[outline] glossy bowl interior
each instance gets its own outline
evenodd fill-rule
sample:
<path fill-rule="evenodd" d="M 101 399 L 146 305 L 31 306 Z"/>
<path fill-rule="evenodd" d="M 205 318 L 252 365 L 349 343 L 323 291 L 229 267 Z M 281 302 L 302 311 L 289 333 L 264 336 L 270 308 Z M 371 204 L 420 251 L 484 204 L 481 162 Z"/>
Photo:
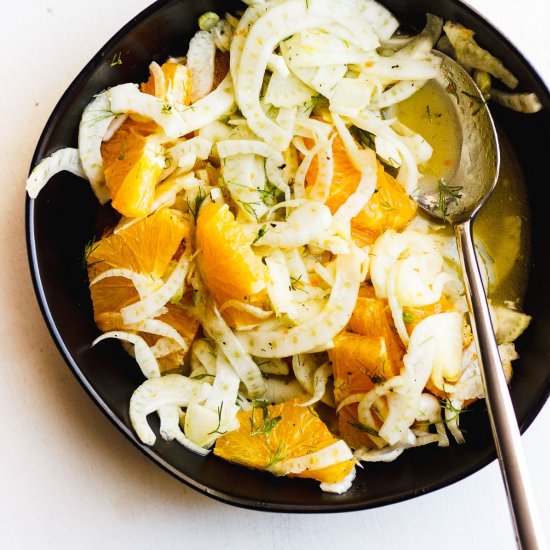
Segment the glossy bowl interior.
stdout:
<path fill-rule="evenodd" d="M 28 252 L 36 293 L 46 321 L 54 339 L 72 371 L 101 409 L 134 444 L 160 466 L 187 484 L 210 496 L 232 504 L 251 508 L 295 512 L 330 512 L 355 510 L 378 506 L 413 497 L 445 486 L 469 475 L 496 458 L 484 404 L 480 403 L 460 421 L 467 432 L 465 446 L 452 445 L 446 449 L 429 446 L 410 451 L 393 463 L 365 465 L 350 491 L 343 495 L 324 494 L 313 481 L 281 478 L 229 464 L 213 456 L 203 458 L 191 453 L 176 443 L 167 443 L 159 437 L 154 447 L 143 446 L 135 437 L 128 418 L 128 405 L 131 394 L 142 381 L 139 371 L 117 342 L 111 340 L 91 350 L 90 344 L 99 333 L 94 323 L 86 276 L 81 267 L 83 249 L 92 236 L 99 236 L 106 225 L 115 219 L 109 206 L 100 208 L 86 182 L 64 172 L 52 179 L 36 200 L 26 200 Z M 550 201 L 548 184 L 539 178 L 540 159 L 546 158 L 550 141 L 550 95 L 541 80 L 517 50 L 494 28 L 468 7 L 454 0 L 382 0 L 402 22 L 414 28 L 422 28 L 425 12 L 432 12 L 461 23 L 475 31 L 478 42 L 504 61 L 518 77 L 522 90 L 536 91 L 546 108 L 536 115 L 521 115 L 492 106 L 492 111 L 498 124 L 511 141 L 527 181 L 532 229 L 532 249 L 529 284 L 524 308 L 534 317 L 532 325 L 517 343 L 521 358 L 516 364 L 511 391 L 518 419 L 523 430 L 529 425 L 548 397 L 550 385 L 550 293 L 546 290 L 550 276 L 550 263 L 546 251 L 550 233 L 546 208 Z M 241 4 L 218 1 L 160 0 L 131 21 L 105 45 L 77 77 L 55 108 L 38 143 L 32 165 L 61 147 L 76 146 L 78 124 L 82 110 L 93 95 L 106 88 L 124 82 L 146 80 L 150 60 L 161 62 L 169 55 L 185 55 L 188 41 L 195 31 L 198 16 L 208 10 L 222 12 L 242 8 Z M 122 64 L 111 67 L 109 62 L 120 52 Z M 151 416 L 152 429 L 158 429 L 158 422 Z"/>

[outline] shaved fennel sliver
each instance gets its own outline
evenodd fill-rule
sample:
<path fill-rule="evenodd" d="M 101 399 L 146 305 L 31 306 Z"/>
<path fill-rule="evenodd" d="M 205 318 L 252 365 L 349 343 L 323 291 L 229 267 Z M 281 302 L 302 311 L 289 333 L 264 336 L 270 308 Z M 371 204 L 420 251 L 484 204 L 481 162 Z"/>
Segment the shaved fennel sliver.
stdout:
<path fill-rule="evenodd" d="M 283 254 L 279 249 L 275 249 L 265 260 L 269 278 L 267 286 L 267 292 L 276 314 L 279 316 L 286 314 L 291 319 L 296 319 L 296 307 L 292 301 L 290 273 Z"/>
<path fill-rule="evenodd" d="M 288 364 L 284 360 L 279 358 L 275 358 L 268 360 L 263 360 L 259 357 L 257 361 L 258 366 L 263 373 L 267 374 L 271 374 L 285 376 L 289 374 L 290 370 Z"/>
<path fill-rule="evenodd" d="M 223 158 L 222 171 L 222 176 L 233 199 L 238 206 L 240 211 L 245 218 L 252 222 L 258 222 L 267 212 L 269 208 L 262 199 L 265 188 L 265 167 L 264 160 L 256 154 L 237 154 Z"/>
<path fill-rule="evenodd" d="M 158 378 L 147 380 L 135 390 L 130 400 L 129 415 L 133 427 L 141 441 L 148 445 L 154 445 L 156 438 L 145 417 L 163 407 L 171 406 L 186 407 L 193 401 L 199 401 L 204 392 L 204 387 L 209 385 L 177 374 L 171 374 Z M 207 453 L 203 450 L 197 447 L 194 452 Z"/>
<path fill-rule="evenodd" d="M 268 402 L 278 404 L 297 398 L 304 399 L 308 397 L 307 393 L 297 381 L 283 377 L 270 376 L 270 377 L 266 379 L 266 392 L 262 397 L 262 399 Z"/>
<path fill-rule="evenodd" d="M 270 104 L 277 108 L 284 107 L 302 107 L 314 96 L 314 91 L 293 74 L 289 73 L 286 77 L 278 73 L 273 73 L 269 81 L 264 99 L 266 103 Z"/>
<path fill-rule="evenodd" d="M 151 346 L 151 350 L 157 359 L 175 353 L 180 352 L 183 348 L 173 339 L 168 337 L 164 337 L 159 338 L 155 344 Z"/>
<path fill-rule="evenodd" d="M 502 62 L 487 51 L 479 46 L 473 37 L 475 33 L 459 24 L 447 21 L 443 28 L 455 51 L 458 62 L 470 68 L 472 67 L 479 70 L 486 71 L 503 82 L 509 88 L 514 89 L 518 83 L 518 79 L 506 68 Z"/>
<path fill-rule="evenodd" d="M 216 48 L 214 36 L 211 32 L 200 30 L 193 37 L 190 42 L 186 58 L 187 60 L 186 65 L 191 71 L 192 75 L 191 102 L 193 103 L 205 96 L 212 90 L 214 79 L 215 57 Z"/>
<path fill-rule="evenodd" d="M 254 244 L 258 246 L 266 245 L 274 247 L 287 248 L 302 246 L 322 235 L 330 226 L 332 219 L 332 215 L 328 207 L 315 201 L 304 200 L 304 203 L 297 207 L 287 218 L 285 222 L 273 222 L 269 224 L 269 228 Z"/>
<path fill-rule="evenodd" d="M 318 316 L 293 328 L 282 328 L 270 331 L 243 331 L 236 336 L 246 350 L 253 355 L 260 357 L 286 357 L 307 352 L 315 348 L 323 346 L 345 327 L 353 311 L 360 283 L 361 266 L 364 259 L 363 254 L 358 248 L 352 248 L 351 253 L 339 255 L 336 260 L 337 265 L 335 282 L 326 306 Z"/>
<path fill-rule="evenodd" d="M 65 148 L 59 150 L 42 160 L 39 164 L 35 166 L 28 178 L 26 184 L 26 188 L 27 192 L 31 198 L 35 199 L 40 191 L 53 176 L 62 171 L 68 171 L 81 178 L 86 178 L 81 164 L 78 150 L 73 148 Z"/>
<path fill-rule="evenodd" d="M 410 97 L 426 84 L 427 80 L 415 80 L 411 81 L 403 81 L 399 82 L 373 99 L 369 106 L 369 110 L 380 110 L 391 106 L 405 100 Z"/>
<path fill-rule="evenodd" d="M 270 317 L 273 313 L 272 311 L 263 309 L 248 303 L 243 302 L 236 300 L 227 300 L 219 309 L 220 314 L 227 309 L 230 308 L 236 309 L 257 317 L 257 318 L 262 320 Z"/>
<path fill-rule="evenodd" d="M 192 345 L 192 360 L 196 357 L 200 364 L 209 374 L 214 375 L 216 368 L 216 359 L 217 355 L 215 343 L 207 341 L 203 339 L 196 339 Z"/>
<path fill-rule="evenodd" d="M 401 157 L 400 168 L 398 173 L 396 179 L 404 188 L 408 194 L 413 194 L 418 187 L 419 171 L 414 157 L 409 149 L 387 122 L 382 120 L 372 113 L 365 111 L 358 117 L 353 117 L 349 119 L 354 125 L 361 129 L 372 133 L 376 136 L 382 136 L 392 143 Z"/>
<path fill-rule="evenodd" d="M 368 411 L 379 396 L 386 395 L 388 402 L 388 413 L 381 428 L 378 430 L 379 436 L 384 438 L 390 445 L 405 441 L 409 436 L 409 428 L 418 416 L 421 405 L 421 395 L 430 375 L 434 369 L 452 372 L 457 371 L 456 361 L 460 362 L 460 353 L 457 359 L 454 352 L 456 346 L 452 345 L 449 349 L 446 348 L 449 337 L 454 338 L 453 333 L 449 330 L 457 316 L 461 320 L 461 315 L 455 312 L 432 315 L 420 321 L 412 332 L 408 350 L 403 359 L 404 365 L 400 375 L 393 377 L 383 384 L 375 386 L 359 403 L 358 414 L 361 422 L 370 425 L 365 421 L 364 413 Z"/>
<path fill-rule="evenodd" d="M 250 398 L 258 397 L 264 394 L 266 390 L 266 386 L 261 373 L 259 369 L 239 340 L 225 322 L 219 313 L 213 303 L 199 308 L 199 314 L 205 331 L 218 345 L 225 355 L 246 387 Z"/>
<path fill-rule="evenodd" d="M 423 59 L 399 58 L 397 54 L 389 58 L 381 57 L 367 64 L 361 71 L 371 77 L 382 79 L 404 81 L 411 81 L 428 80 L 437 77 L 440 64 L 441 64 L 441 57 L 433 56 L 427 56 Z"/>
<path fill-rule="evenodd" d="M 180 158 L 189 155 L 205 161 L 208 157 L 211 151 L 213 144 L 210 140 L 204 138 L 204 137 L 197 136 L 186 140 L 179 141 L 168 150 L 168 154 L 179 164 L 180 162 Z"/>
<path fill-rule="evenodd" d="M 270 9 L 271 4 L 262 2 L 254 5 L 247 9 L 239 20 L 234 32 L 230 50 L 230 71 L 235 87 L 238 85 L 238 70 L 245 43 L 250 29 L 257 20 Z M 268 61 L 272 58 L 270 53 Z"/>
<path fill-rule="evenodd" d="M 396 52 L 399 57 L 406 57 L 414 59 L 418 59 L 423 57 L 430 53 L 441 34 L 443 27 L 443 19 L 430 13 L 426 13 L 426 24 L 421 33 L 416 36 Z"/>
<path fill-rule="evenodd" d="M 115 113 L 136 113 L 140 115 L 148 117 L 160 126 L 168 138 L 178 138 L 186 133 L 185 129 L 184 122 L 174 106 L 152 95 L 141 92 L 136 84 L 130 83 L 126 83 L 110 88 L 106 93 L 110 103 L 111 110 Z"/>
<path fill-rule="evenodd" d="M 441 404 L 440 400 L 430 393 L 424 392 L 421 396 L 419 413 L 416 418 L 417 421 L 421 422 L 426 422 L 428 426 L 433 425 L 435 426 L 439 440 L 438 442 L 438 446 L 443 447 L 447 447 L 449 443 L 444 424 L 441 417 Z"/>
<path fill-rule="evenodd" d="M 491 88 L 490 95 L 492 99 L 501 105 L 515 111 L 523 113 L 535 113 L 540 111 L 543 107 L 542 103 L 535 93 L 508 93 L 495 88 Z"/>
<path fill-rule="evenodd" d="M 373 0 L 365 0 L 357 2 L 358 7 L 366 21 L 370 24 L 375 33 L 379 36 L 380 40 L 385 41 L 390 39 L 399 26 L 399 22 L 388 9 L 378 2 Z"/>
<path fill-rule="evenodd" d="M 155 357 L 150 347 L 143 338 L 135 334 L 123 331 L 111 331 L 105 333 L 97 338 L 92 343 L 92 347 L 106 339 L 112 338 L 127 341 L 134 345 L 135 359 L 143 374 L 146 378 L 151 379 L 160 377 L 160 370 Z"/>
<path fill-rule="evenodd" d="M 330 141 L 318 140 L 311 149 L 304 149 L 304 157 L 297 170 L 294 179 L 294 185 L 293 187 L 295 198 L 302 198 L 306 196 L 305 185 L 306 176 L 309 169 L 314 158 L 317 157 L 320 164 L 320 152 L 331 146 L 332 142 Z M 298 145 L 298 140 L 292 142 Z M 319 169 L 317 178 L 319 177 Z"/>
<path fill-rule="evenodd" d="M 333 374 L 332 370 L 332 366 L 328 361 L 315 370 L 313 381 L 313 392 L 311 398 L 305 402 L 300 404 L 302 406 L 310 406 L 316 403 L 322 399 L 325 393 L 329 377 Z"/>
<path fill-rule="evenodd" d="M 84 109 L 79 126 L 78 141 L 78 150 L 83 171 L 89 181 L 93 191 L 101 204 L 105 204 L 110 198 L 109 192 L 106 186 L 101 153 L 101 144 L 109 129 L 116 115 L 111 110 L 110 103 L 105 91 L 96 96 Z"/>
<path fill-rule="evenodd" d="M 353 459 L 353 455 L 347 444 L 342 440 L 340 440 L 320 450 L 300 457 L 289 459 L 279 462 L 269 469 L 278 475 L 298 474 L 310 470 L 316 470 L 327 467 L 349 460 Z"/>
<path fill-rule="evenodd" d="M 189 256 L 186 254 L 182 254 L 174 269 L 166 281 L 159 289 L 137 302 L 128 306 L 123 307 L 121 311 L 123 322 L 128 325 L 138 323 L 154 315 L 154 313 L 164 306 L 179 290 L 183 286 L 187 272 L 189 268 Z"/>
<path fill-rule="evenodd" d="M 267 67 L 273 73 L 278 73 L 282 78 L 286 78 L 291 74 L 284 60 L 281 55 L 272 54 L 269 59 Z"/>
<path fill-rule="evenodd" d="M 266 143 L 256 140 L 236 140 L 230 140 L 218 141 L 216 145 L 219 157 L 221 158 L 241 154 L 252 154 L 264 157 L 276 157 L 277 161 L 282 164 L 284 161 L 281 153 Z"/>
<path fill-rule="evenodd" d="M 159 288 L 162 283 L 162 280 L 155 280 L 150 277 L 138 272 L 133 271 L 129 269 L 119 268 L 113 268 L 103 272 L 90 281 L 90 287 L 107 278 L 116 277 L 122 277 L 131 280 L 132 283 L 140 296 L 141 300 Z"/>
<path fill-rule="evenodd" d="M 139 323 L 133 325 L 129 325 L 129 328 L 147 333 L 161 336 L 172 339 L 179 345 L 181 350 L 187 351 L 190 348 L 179 332 L 169 324 L 157 319 L 147 319 Z"/>
<path fill-rule="evenodd" d="M 334 159 L 332 151 L 332 139 L 324 143 L 324 147 L 319 150 L 317 155 L 318 165 L 318 169 L 316 179 L 313 186 L 307 188 L 307 195 L 310 199 L 325 203 L 329 196 L 334 173 Z"/>
<path fill-rule="evenodd" d="M 232 110 L 234 106 L 233 88 L 230 76 L 228 74 L 217 88 L 192 105 L 178 111 L 177 108 L 150 95 L 140 92 L 135 84 L 123 84 L 110 89 L 107 92 L 112 110 L 117 113 L 122 112 L 135 113 L 151 118 L 162 128 L 168 138 L 178 138 L 202 127 Z"/>
<path fill-rule="evenodd" d="M 187 410 L 185 421 L 185 432 L 189 439 L 203 447 L 210 447 L 219 436 L 238 428 L 239 424 L 235 417 L 240 409 L 236 404 L 240 380 L 223 353 L 218 353 L 216 359 L 216 370 L 212 388 L 204 404 L 193 403 Z"/>

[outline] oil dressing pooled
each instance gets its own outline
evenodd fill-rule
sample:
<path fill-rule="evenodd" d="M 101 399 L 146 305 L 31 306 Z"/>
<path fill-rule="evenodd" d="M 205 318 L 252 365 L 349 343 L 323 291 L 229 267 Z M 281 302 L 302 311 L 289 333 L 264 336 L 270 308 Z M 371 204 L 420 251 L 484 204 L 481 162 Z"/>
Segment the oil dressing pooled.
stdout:
<path fill-rule="evenodd" d="M 421 135 L 430 145 L 433 150 L 432 156 L 428 162 L 420 167 L 423 176 L 436 179 L 450 179 L 455 172 L 459 161 L 462 141 L 461 130 L 451 98 L 443 92 L 437 83 L 428 82 L 422 89 L 406 100 L 396 105 L 394 112 L 402 123 Z"/>
<path fill-rule="evenodd" d="M 520 306 L 525 290 L 530 247 L 527 204 L 525 184 L 518 162 L 507 139 L 502 132 L 498 132 L 501 157 L 501 163 L 498 182 L 492 195 L 477 217 L 473 227 L 476 243 L 494 263 L 493 275 L 490 296 L 495 302 L 509 302 Z M 439 180 L 451 179 L 457 169 L 461 151 L 462 141 L 461 129 L 455 111 L 454 100 L 435 83 L 429 82 L 411 97 L 395 106 L 391 113 L 412 130 L 420 134 L 433 148 L 432 158 L 420 168 L 425 177 L 433 180 L 435 186 Z"/>

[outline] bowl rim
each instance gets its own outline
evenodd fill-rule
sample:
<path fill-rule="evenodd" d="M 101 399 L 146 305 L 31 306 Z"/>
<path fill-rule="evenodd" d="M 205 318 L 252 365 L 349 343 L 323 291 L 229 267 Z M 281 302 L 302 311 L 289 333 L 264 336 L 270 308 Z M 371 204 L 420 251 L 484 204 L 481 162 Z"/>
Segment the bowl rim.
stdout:
<path fill-rule="evenodd" d="M 118 418 L 81 371 L 62 338 L 49 307 L 40 275 L 35 235 L 35 200 L 25 195 L 25 228 L 28 263 L 34 289 L 42 315 L 52 338 L 64 360 L 84 390 L 116 428 L 141 452 L 162 469 L 189 487 L 220 502 L 241 508 L 260 511 L 291 513 L 328 513 L 358 511 L 376 508 L 404 501 L 445 488 L 481 470 L 496 459 L 496 449 L 492 450 L 487 456 L 476 461 L 463 470 L 415 491 L 408 491 L 381 498 L 374 502 L 315 504 L 274 503 L 241 497 L 216 490 L 190 477 L 161 457 L 154 448 L 141 443 L 130 428 Z M 157 0 L 133 17 L 112 36 L 85 65 L 70 84 L 55 105 L 45 124 L 37 143 L 29 169 L 29 175 L 37 163 L 44 158 L 44 146 L 59 116 L 83 82 L 93 73 L 97 66 L 116 45 L 132 30 L 151 16 L 177 0 Z M 544 94 L 543 104 L 550 105 L 550 92 L 544 80 L 522 53 L 499 29 L 464 0 L 449 0 L 467 11 L 475 19 L 489 28 L 506 47 L 510 49 L 537 82 Z M 521 434 L 525 432 L 542 409 L 550 395 L 550 386 L 530 408 L 520 427 Z"/>

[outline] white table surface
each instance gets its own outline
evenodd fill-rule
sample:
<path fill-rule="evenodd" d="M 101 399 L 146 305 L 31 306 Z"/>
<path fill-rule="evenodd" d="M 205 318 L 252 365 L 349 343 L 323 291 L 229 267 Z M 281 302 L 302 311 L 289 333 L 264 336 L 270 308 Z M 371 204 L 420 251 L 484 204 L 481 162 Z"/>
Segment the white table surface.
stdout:
<path fill-rule="evenodd" d="M 2 415 L 0 433 L 0 548 L 198 548 L 256 549 L 303 548 L 375 548 L 510 549 L 515 547 L 504 491 L 496 462 L 467 479 L 437 492 L 385 508 L 337 515 L 296 515 L 253 512 L 224 505 L 185 487 L 139 453 L 109 422 L 76 382 L 51 340 L 36 303 L 27 264 L 24 234 L 24 181 L 39 134 L 57 100 L 83 66 L 117 29 L 149 4 L 150 0 L 22 0 L 15 2 L 0 0 L 0 90 L 0 170 L 3 196 L 0 201 L 0 256 L 2 279 L 0 294 L 0 410 Z M 470 0 L 473 5 L 497 25 L 516 44 L 550 84 L 550 5 L 548 0 Z M 550 537 L 550 407 L 548 403 L 523 438 L 538 505 Z"/>

